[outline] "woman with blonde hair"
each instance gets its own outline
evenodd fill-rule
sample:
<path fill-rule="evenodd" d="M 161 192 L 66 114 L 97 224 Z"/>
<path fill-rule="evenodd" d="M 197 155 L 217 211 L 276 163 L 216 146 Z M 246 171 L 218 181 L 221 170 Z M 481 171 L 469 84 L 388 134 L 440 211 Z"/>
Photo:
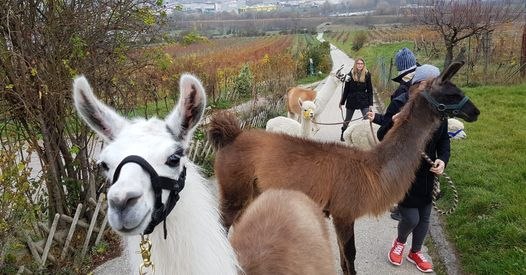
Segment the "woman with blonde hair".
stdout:
<path fill-rule="evenodd" d="M 360 110 L 364 119 L 367 119 L 366 115 L 370 108 L 372 108 L 373 102 L 373 91 L 370 72 L 366 69 L 364 58 L 356 58 L 355 62 L 352 69 L 347 75 L 345 81 L 346 81 L 343 93 L 340 102 L 340 110 L 345 103 L 346 110 L 345 121 L 341 129 L 342 131 L 340 140 L 344 142 L 343 134 L 352 118 L 355 110 Z"/>

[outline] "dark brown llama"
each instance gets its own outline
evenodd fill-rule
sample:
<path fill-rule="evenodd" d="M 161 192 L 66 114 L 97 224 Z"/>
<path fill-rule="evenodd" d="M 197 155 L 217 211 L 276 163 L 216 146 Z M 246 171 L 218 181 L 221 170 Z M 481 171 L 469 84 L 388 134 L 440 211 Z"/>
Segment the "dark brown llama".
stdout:
<path fill-rule="evenodd" d="M 299 190 L 307 195 L 332 215 L 339 242 L 342 268 L 346 274 L 355 274 L 354 261 L 356 253 L 354 239 L 354 220 L 366 214 L 379 215 L 400 200 L 409 189 L 421 160 L 421 153 L 433 132 L 447 115 L 459 117 L 469 122 L 475 121 L 480 113 L 476 107 L 450 80 L 464 62 L 455 62 L 439 77 L 429 82 L 425 92 L 414 92 L 409 101 L 399 114 L 399 119 L 380 144 L 368 152 L 346 146 L 339 143 L 325 143 L 257 130 L 242 131 L 237 120 L 233 115 L 226 113 L 217 114 L 212 119 L 208 135 L 217 150 L 215 162 L 215 171 L 219 186 L 221 198 L 221 208 L 224 226 L 228 228 L 242 211 L 263 191 L 270 188 L 281 188 Z"/>
<path fill-rule="evenodd" d="M 300 275 L 336 274 L 329 238 L 327 222 L 319 206 L 303 193 L 291 190 L 277 189 L 272 189 L 264 192 L 252 203 L 234 225 L 234 229 L 229 242 L 238 253 L 238 260 L 245 274 L 255 275 L 264 274 L 289 275 L 295 274 Z"/>

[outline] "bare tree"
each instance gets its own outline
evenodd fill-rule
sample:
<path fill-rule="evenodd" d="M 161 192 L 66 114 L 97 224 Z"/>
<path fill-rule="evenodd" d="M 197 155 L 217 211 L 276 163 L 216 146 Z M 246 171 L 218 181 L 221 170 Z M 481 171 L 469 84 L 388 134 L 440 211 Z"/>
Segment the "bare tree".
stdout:
<path fill-rule="evenodd" d="M 523 27 L 522 39 L 521 56 L 521 64 L 520 62 L 521 70 L 521 75 L 522 77 L 526 77 L 526 23 Z"/>
<path fill-rule="evenodd" d="M 48 197 L 47 211 L 50 216 L 56 213 L 69 213 L 72 205 L 95 195 L 94 182 L 92 175 L 92 166 L 88 161 L 89 132 L 84 125 L 79 123 L 71 108 L 71 83 L 73 75 L 84 73 L 95 83 L 102 83 L 95 89 L 107 92 L 104 96 L 118 102 L 122 102 L 116 94 L 115 85 L 119 77 L 138 69 L 142 63 L 136 56 L 128 54 L 131 47 L 142 40 L 150 38 L 160 17 L 162 1 L 148 0 L 107 0 L 103 1 L 81 0 L 2 0 L 0 4 L 0 100 L 5 109 L 1 110 L 7 117 L 0 119 L 0 123 L 14 122 L 18 127 L 17 131 L 27 144 L 37 152 L 42 164 L 43 179 Z"/>
<path fill-rule="evenodd" d="M 520 15 L 518 7 L 513 5 L 509 0 L 497 1 L 467 0 L 462 1 L 454 0 L 424 0 L 416 7 L 411 9 L 412 14 L 415 16 L 419 23 L 429 26 L 441 34 L 445 44 L 446 52 L 444 63 L 444 69 L 451 63 L 455 48 L 459 42 L 471 36 L 489 34 L 500 24 L 515 21 Z"/>

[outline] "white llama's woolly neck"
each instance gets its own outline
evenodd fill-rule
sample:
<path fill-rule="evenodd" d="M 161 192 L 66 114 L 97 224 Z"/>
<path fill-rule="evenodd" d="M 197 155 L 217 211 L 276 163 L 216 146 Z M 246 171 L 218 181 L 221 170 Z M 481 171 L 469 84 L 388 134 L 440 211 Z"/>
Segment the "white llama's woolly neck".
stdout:
<path fill-rule="evenodd" d="M 331 74 L 329 74 L 329 76 L 325 79 L 325 83 L 321 88 L 318 92 L 317 90 L 315 102 L 317 106 L 317 107 L 315 111 L 315 116 L 321 114 L 327 105 L 329 101 L 335 92 L 337 92 L 341 91 L 341 81 Z"/>
<path fill-rule="evenodd" d="M 238 268 L 238 262 L 234 251 L 226 237 L 226 233 L 219 221 L 219 213 L 216 206 L 218 202 L 206 185 L 206 180 L 199 175 L 198 169 L 193 163 L 186 163 L 187 171 L 186 185 L 180 194 L 180 198 L 175 207 L 167 218 L 166 222 L 167 228 L 167 240 L 163 237 L 162 223 L 158 225 L 149 237 L 152 243 L 152 261 L 155 267 L 156 274 L 237 274 Z M 139 236 L 126 237 L 126 244 L 130 258 L 131 272 L 136 273 L 142 261 L 138 253 L 140 238 Z"/>
<path fill-rule="evenodd" d="M 312 124 L 310 118 L 308 119 L 301 115 L 301 124 L 300 122 L 301 130 L 301 135 L 304 137 L 310 137 L 311 135 Z"/>

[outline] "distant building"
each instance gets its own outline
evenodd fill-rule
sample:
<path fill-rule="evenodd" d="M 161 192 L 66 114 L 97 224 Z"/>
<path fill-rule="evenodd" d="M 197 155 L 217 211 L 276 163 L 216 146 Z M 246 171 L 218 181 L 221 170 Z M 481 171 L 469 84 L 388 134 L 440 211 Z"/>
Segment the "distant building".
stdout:
<path fill-rule="evenodd" d="M 239 13 L 248 12 L 269 12 L 278 10 L 278 6 L 274 4 L 268 4 L 266 5 L 257 5 L 240 7 L 238 10 L 239 10 Z"/>

